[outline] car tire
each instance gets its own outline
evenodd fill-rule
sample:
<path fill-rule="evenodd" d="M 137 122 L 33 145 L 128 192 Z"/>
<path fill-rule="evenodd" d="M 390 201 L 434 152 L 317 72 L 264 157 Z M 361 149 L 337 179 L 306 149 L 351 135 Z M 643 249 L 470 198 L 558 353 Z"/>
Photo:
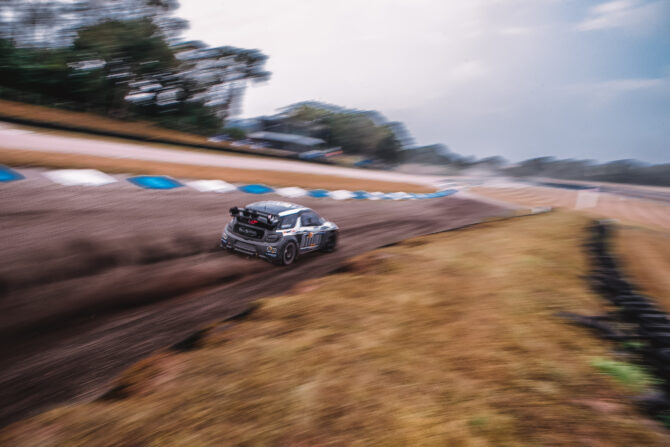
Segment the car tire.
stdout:
<path fill-rule="evenodd" d="M 329 237 L 327 241 L 321 250 L 322 251 L 328 253 L 334 252 L 336 250 L 337 246 L 337 233 L 332 233 Z"/>
<path fill-rule="evenodd" d="M 278 251 L 279 255 L 278 263 L 285 266 L 290 265 L 295 261 L 298 256 L 298 249 L 297 245 L 294 241 L 290 240 L 283 243 Z"/>

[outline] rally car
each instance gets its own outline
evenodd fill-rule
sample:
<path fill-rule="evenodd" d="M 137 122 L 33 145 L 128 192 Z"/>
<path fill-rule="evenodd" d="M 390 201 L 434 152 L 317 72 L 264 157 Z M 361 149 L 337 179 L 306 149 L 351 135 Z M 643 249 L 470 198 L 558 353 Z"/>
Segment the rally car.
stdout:
<path fill-rule="evenodd" d="M 250 204 L 243 208 L 234 207 L 230 209 L 232 219 L 225 228 L 221 236 L 220 244 L 222 248 L 253 256 L 257 256 L 282 265 L 291 265 L 299 255 L 314 251 L 330 252 L 336 249 L 338 234 L 338 225 L 324 219 L 311 209 L 293 203 L 274 201 L 262 201 Z"/>

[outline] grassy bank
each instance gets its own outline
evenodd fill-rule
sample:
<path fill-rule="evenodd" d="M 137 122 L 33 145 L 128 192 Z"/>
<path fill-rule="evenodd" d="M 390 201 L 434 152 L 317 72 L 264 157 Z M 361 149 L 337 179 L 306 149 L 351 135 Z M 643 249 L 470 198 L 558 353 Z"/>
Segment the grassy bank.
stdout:
<path fill-rule="evenodd" d="M 43 126 L 56 129 L 82 132 L 113 137 L 118 137 L 149 142 L 154 142 L 179 145 L 224 151 L 285 157 L 285 151 L 277 151 L 270 149 L 248 149 L 244 147 L 233 147 L 225 142 L 214 143 L 209 141 L 205 137 L 164 128 L 146 121 L 125 121 L 94 114 L 47 107 L 0 99 L 0 120 L 5 120 L 27 125 Z"/>
<path fill-rule="evenodd" d="M 668 445 L 669 438 L 656 424 L 640 416 L 626 397 L 645 388 L 626 368 L 603 341 L 553 315 L 560 310 L 590 314 L 601 312 L 601 299 L 591 293 L 582 277 L 588 264 L 582 246 L 587 218 L 565 213 L 550 214 L 483 224 L 469 229 L 418 238 L 353 259 L 341 273 L 302 284 L 288 296 L 261 302 L 260 308 L 243 320 L 214 325 L 194 351 L 162 351 L 130 368 L 118 380 L 118 393 L 104 400 L 60 408 L 7 428 L 0 436 L 0 441 L 14 446 L 163 445 L 497 445 L 607 446 Z"/>
<path fill-rule="evenodd" d="M 0 164 L 16 167 L 77 168 L 91 168 L 110 173 L 165 175 L 181 178 L 204 179 L 219 179 L 235 183 L 263 183 L 273 186 L 297 186 L 305 188 L 325 188 L 333 190 L 339 189 L 390 192 L 402 191 L 419 193 L 434 192 L 433 188 L 409 183 L 391 182 L 292 172 L 253 170 L 162 162 L 132 159 L 113 158 L 73 154 L 10 149 L 0 148 Z"/>

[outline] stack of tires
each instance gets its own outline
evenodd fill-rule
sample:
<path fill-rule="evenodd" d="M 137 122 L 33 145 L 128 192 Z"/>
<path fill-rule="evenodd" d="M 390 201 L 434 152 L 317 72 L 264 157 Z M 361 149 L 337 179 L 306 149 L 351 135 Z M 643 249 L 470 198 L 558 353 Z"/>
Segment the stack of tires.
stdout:
<path fill-rule="evenodd" d="M 586 247 L 592 256 L 593 268 L 590 277 L 591 286 L 614 306 L 616 310 L 613 315 L 630 339 L 639 342 L 640 348 L 635 352 L 640 355 L 640 359 L 662 382 L 661 391 L 646 403 L 646 408 L 655 416 L 670 415 L 670 354 L 670 317 L 649 298 L 637 292 L 633 284 L 624 277 L 617 265 L 616 261 L 609 248 L 609 240 L 613 227 L 606 221 L 595 222 L 591 229 L 591 235 Z"/>

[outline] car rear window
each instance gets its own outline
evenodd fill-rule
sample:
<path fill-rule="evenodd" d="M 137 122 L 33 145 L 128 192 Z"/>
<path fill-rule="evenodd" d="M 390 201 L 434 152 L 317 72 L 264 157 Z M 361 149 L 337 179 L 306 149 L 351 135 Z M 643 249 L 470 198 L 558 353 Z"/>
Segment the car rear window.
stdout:
<path fill-rule="evenodd" d="M 301 224 L 305 226 L 317 226 L 322 224 L 323 220 L 315 213 L 310 211 L 305 213 L 301 216 Z"/>
<path fill-rule="evenodd" d="M 279 227 L 281 229 L 290 229 L 294 227 L 296 223 L 297 219 L 297 214 L 293 214 L 286 216 L 282 217 Z"/>

